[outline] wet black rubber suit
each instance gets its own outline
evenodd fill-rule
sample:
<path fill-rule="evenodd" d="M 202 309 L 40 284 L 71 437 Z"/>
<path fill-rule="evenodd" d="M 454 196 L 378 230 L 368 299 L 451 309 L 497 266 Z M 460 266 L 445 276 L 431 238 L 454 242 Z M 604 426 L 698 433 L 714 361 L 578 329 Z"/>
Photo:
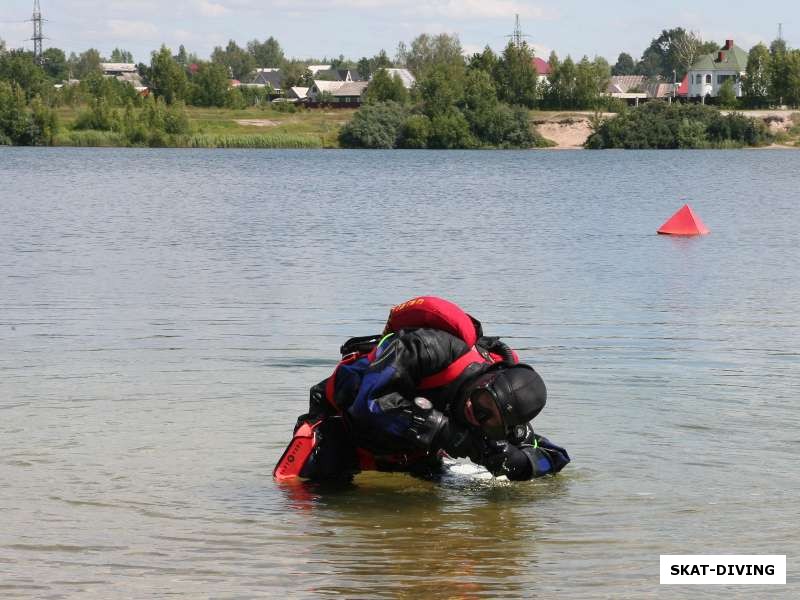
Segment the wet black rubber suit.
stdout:
<path fill-rule="evenodd" d="M 472 363 L 452 382 L 441 387 L 422 391 L 418 389 L 421 379 L 440 372 L 470 349 L 464 341 L 444 331 L 432 329 L 414 329 L 392 334 L 381 341 L 375 358 L 371 363 L 365 356 L 348 365 L 340 365 L 335 378 L 334 401 L 341 411 L 339 417 L 325 399 L 325 380 L 311 389 L 310 417 L 328 415 L 327 430 L 323 430 L 324 443 L 316 454 L 316 477 L 321 479 L 359 471 L 359 455 L 371 454 L 377 470 L 398 470 L 425 473 L 440 467 L 440 450 L 453 457 L 468 457 L 496 475 L 504 475 L 513 480 L 524 480 L 559 470 L 562 466 L 549 465 L 536 450 L 543 438 L 535 434 L 530 423 L 516 426 L 506 441 L 489 441 L 479 428 L 469 425 L 463 417 L 463 404 L 471 382 L 492 367 L 488 364 Z M 486 356 L 496 338 L 480 338 L 477 347 Z"/>

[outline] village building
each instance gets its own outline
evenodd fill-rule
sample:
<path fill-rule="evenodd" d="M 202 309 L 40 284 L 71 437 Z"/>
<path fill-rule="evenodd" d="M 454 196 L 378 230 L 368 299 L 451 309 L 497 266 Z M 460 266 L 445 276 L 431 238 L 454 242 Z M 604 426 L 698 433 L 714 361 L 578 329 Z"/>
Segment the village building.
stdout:
<path fill-rule="evenodd" d="M 128 83 L 133 86 L 136 91 L 141 93 L 149 90 L 143 83 L 139 74 L 136 64 L 132 63 L 100 63 L 101 70 L 104 76 Z"/>
<path fill-rule="evenodd" d="M 255 71 L 251 80 L 245 84 L 241 84 L 246 87 L 270 87 L 274 93 L 278 94 L 282 93 L 282 84 L 283 74 L 279 68 L 260 68 Z"/>
<path fill-rule="evenodd" d="M 361 104 L 364 93 L 369 82 L 353 81 L 346 82 L 338 81 L 314 80 L 312 86 L 308 88 L 307 95 L 308 101 L 313 104 L 324 102 L 328 103 L 334 106 L 357 106 Z"/>
<path fill-rule="evenodd" d="M 718 52 L 699 57 L 692 65 L 688 71 L 688 98 L 695 98 L 717 97 L 723 85 L 728 81 L 732 82 L 734 94 L 739 97 L 743 96 L 742 81 L 745 74 L 748 56 L 747 52 L 734 44 L 733 40 L 729 38 Z"/>
<path fill-rule="evenodd" d="M 635 105 L 648 100 L 657 99 L 665 100 L 675 97 L 677 93 L 677 88 L 675 84 L 666 82 L 660 79 L 653 80 L 643 75 L 619 75 L 611 77 L 606 89 L 606 94 L 610 96 L 624 101 L 628 104 Z"/>
<path fill-rule="evenodd" d="M 358 72 L 358 71 L 350 69 L 323 69 L 325 70 L 320 70 L 314 73 L 314 78 L 317 79 L 332 81 L 341 81 L 346 82 L 362 80 Z"/>
<path fill-rule="evenodd" d="M 550 64 L 546 61 L 538 57 L 534 57 L 532 61 L 534 67 L 537 72 L 538 78 L 538 83 L 543 83 L 548 80 L 548 79 L 551 74 L 551 68 Z"/>
<path fill-rule="evenodd" d="M 333 67 L 330 65 L 308 65 L 307 69 L 311 72 L 312 76 L 316 76 L 317 73 L 321 71 L 326 71 L 331 69 Z"/>

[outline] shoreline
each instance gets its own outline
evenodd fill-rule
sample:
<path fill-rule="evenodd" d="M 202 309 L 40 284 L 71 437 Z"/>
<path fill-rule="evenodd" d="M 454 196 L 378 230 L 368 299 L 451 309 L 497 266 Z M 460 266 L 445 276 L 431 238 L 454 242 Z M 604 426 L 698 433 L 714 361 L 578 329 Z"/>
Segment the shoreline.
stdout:
<path fill-rule="evenodd" d="M 533 117 L 532 122 L 538 133 L 546 139 L 554 143 L 549 150 L 577 150 L 581 149 L 592 132 L 591 125 L 591 118 L 595 116 L 595 112 L 581 111 L 574 112 L 561 112 L 550 115 L 539 113 L 540 118 Z M 783 134 L 788 136 L 795 123 L 792 119 L 793 115 L 800 115 L 800 111 L 796 110 L 781 109 L 771 110 L 760 109 L 758 110 L 722 110 L 722 114 L 738 113 L 748 117 L 764 120 L 773 134 Z M 793 144 L 778 141 L 767 146 L 759 147 L 745 147 L 755 149 L 778 149 L 795 150 L 800 149 L 800 140 L 795 139 Z M 597 113 L 602 118 L 614 118 L 617 113 Z M 800 118 L 796 122 L 800 126 Z"/>

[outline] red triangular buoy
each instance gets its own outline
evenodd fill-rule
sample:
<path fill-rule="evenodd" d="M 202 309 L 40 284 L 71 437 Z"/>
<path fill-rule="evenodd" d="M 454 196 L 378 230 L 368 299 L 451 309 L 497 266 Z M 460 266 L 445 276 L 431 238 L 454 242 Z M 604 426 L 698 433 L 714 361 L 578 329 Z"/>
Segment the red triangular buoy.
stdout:
<path fill-rule="evenodd" d="M 680 209 L 658 229 L 657 233 L 661 234 L 690 236 L 693 235 L 704 235 L 710 233 L 709 229 L 705 225 L 688 204 L 686 204 Z"/>

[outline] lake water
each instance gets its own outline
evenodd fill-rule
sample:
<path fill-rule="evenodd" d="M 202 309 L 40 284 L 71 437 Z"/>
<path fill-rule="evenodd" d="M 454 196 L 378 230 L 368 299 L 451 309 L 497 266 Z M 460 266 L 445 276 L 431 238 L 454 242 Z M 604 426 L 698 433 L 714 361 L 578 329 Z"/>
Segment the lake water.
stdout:
<path fill-rule="evenodd" d="M 613 598 L 725 596 L 797 597 L 799 576 L 800 390 L 800 153 L 790 151 L 558 152 L 213 151 L 96 149 L 0 149 L 0 597 L 9 598 L 285 597 L 290 598 Z M 274 484 L 270 473 L 307 401 L 307 388 L 330 373 L 344 338 L 379 332 L 390 306 L 421 293 L 452 298 L 483 321 L 486 334 L 503 335 L 546 380 L 550 396 L 536 428 L 569 450 L 574 461 L 556 478 L 514 484 L 452 475 L 437 485 L 400 474 L 365 474 L 340 491 Z M 659 586 L 659 554 L 787 554 L 788 585 L 767 588 Z M 687 200 L 713 233 L 684 240 L 654 234 L 657 228 Z"/>

